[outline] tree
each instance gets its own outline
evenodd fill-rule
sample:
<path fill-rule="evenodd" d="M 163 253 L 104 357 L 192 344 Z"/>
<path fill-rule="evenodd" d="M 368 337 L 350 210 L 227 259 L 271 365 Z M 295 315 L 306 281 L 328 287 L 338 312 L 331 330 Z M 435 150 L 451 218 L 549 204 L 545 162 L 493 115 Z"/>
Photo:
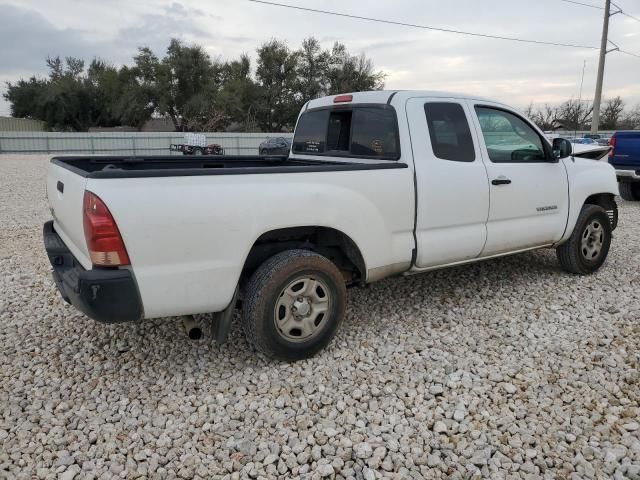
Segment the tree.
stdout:
<path fill-rule="evenodd" d="M 620 123 L 620 129 L 640 129 L 640 104 L 637 104 L 634 108 L 626 112 L 625 113 Z"/>
<path fill-rule="evenodd" d="M 45 91 L 47 87 L 47 80 L 32 77 L 28 80 L 22 79 L 15 83 L 7 82 L 7 91 L 3 96 L 10 104 L 10 110 L 13 117 L 36 119 L 43 120 L 43 111 L 42 107 L 45 97 Z"/>
<path fill-rule="evenodd" d="M 259 121 L 261 128 L 266 131 L 281 131 L 285 129 L 290 130 L 295 122 L 295 110 L 298 103 L 295 98 L 297 77 L 296 70 L 298 63 L 298 53 L 290 51 L 285 43 L 274 39 L 262 45 L 257 51 L 258 55 L 256 76 L 260 90 L 260 98 L 258 107 Z"/>
<path fill-rule="evenodd" d="M 606 100 L 604 103 L 600 120 L 600 127 L 604 130 L 615 130 L 621 120 L 624 109 L 624 103 L 620 96 L 616 96 L 615 98 Z"/>
<path fill-rule="evenodd" d="M 148 63 L 141 67 L 149 69 L 153 79 L 153 87 L 151 91 L 158 114 L 169 116 L 174 124 L 176 131 L 201 130 L 205 125 L 210 126 L 211 119 L 215 117 L 219 122 L 221 113 L 216 108 L 216 94 L 219 86 L 216 77 L 217 69 L 201 46 L 186 46 L 176 39 L 172 39 L 168 48 L 166 56 L 160 61 L 148 51 L 141 51 L 142 57 Z"/>
<path fill-rule="evenodd" d="M 50 129 L 84 131 L 92 127 L 141 126 L 152 116 L 170 117 L 176 131 L 209 131 L 227 128 L 232 122 L 250 129 L 259 128 L 270 131 L 291 130 L 295 124 L 300 107 L 310 99 L 343 92 L 379 89 L 383 87 L 384 73 L 374 71 L 372 61 L 364 56 L 351 55 L 343 44 L 336 43 L 331 50 L 323 49 L 315 38 L 307 38 L 298 50 L 291 50 L 284 42 L 273 39 L 258 48 L 255 72 L 247 55 L 227 61 L 212 60 L 202 47 L 197 45 L 188 46 L 173 38 L 164 56 L 160 58 L 147 47 L 139 48 L 131 66 L 114 66 L 101 59 L 93 59 L 86 68 L 83 59 L 52 57 L 45 59 L 49 72 L 46 78 L 33 77 L 8 84 L 4 97 L 10 102 L 12 115 L 22 117 L 44 120 Z"/>
<path fill-rule="evenodd" d="M 378 90 L 382 89 L 384 85 L 385 74 L 382 72 L 374 72 L 372 60 L 366 58 L 364 54 L 357 56 L 350 55 L 347 51 L 344 45 L 336 42 L 333 47 L 330 58 L 328 75 L 329 83 L 329 89 L 326 93 L 330 95 L 347 92 Z"/>
<path fill-rule="evenodd" d="M 546 104 L 541 108 L 536 109 L 529 118 L 542 130 L 545 131 L 553 130 L 557 127 L 558 121 L 558 108 Z"/>
<path fill-rule="evenodd" d="M 259 102 L 260 93 L 260 89 L 251 76 L 251 62 L 249 57 L 244 53 L 239 60 L 233 60 L 222 65 L 220 71 L 221 81 L 222 87 L 218 95 L 218 102 L 221 108 L 226 114 L 229 122 L 235 122 L 242 125 L 242 128 L 246 131 L 256 129 L 252 121 L 252 113 L 255 113 L 256 107 Z"/>
<path fill-rule="evenodd" d="M 524 115 L 532 121 L 535 114 L 534 106 L 532 101 L 523 111 Z"/>
<path fill-rule="evenodd" d="M 570 99 L 561 104 L 558 109 L 558 119 L 562 121 L 566 130 L 579 130 L 587 128 L 591 122 L 591 117 L 593 110 L 593 105 L 587 102 Z"/>
<path fill-rule="evenodd" d="M 119 72 L 119 88 L 117 98 L 112 99 L 114 112 L 119 120 L 119 124 L 140 128 L 146 121 L 150 119 L 156 110 L 156 106 L 154 100 L 153 90 L 142 79 L 141 72 L 135 67 L 131 67 L 123 66 Z"/>
<path fill-rule="evenodd" d="M 15 84 L 8 83 L 5 98 L 11 102 L 12 115 L 44 120 L 48 127 L 54 129 L 84 131 L 93 123 L 93 117 L 95 113 L 95 104 L 94 99 L 89 93 L 86 88 L 81 74 L 84 68 L 84 61 L 71 57 L 67 57 L 64 62 L 57 56 L 46 60 L 49 71 L 49 76 L 46 80 L 33 77 L 28 81 L 21 80 Z"/>
<path fill-rule="evenodd" d="M 311 37 L 303 41 L 301 49 L 298 51 L 297 78 L 297 89 L 301 97 L 302 103 L 326 94 L 329 90 L 329 78 L 328 78 L 331 55 L 328 51 L 322 50 L 319 42 L 315 38 Z"/>

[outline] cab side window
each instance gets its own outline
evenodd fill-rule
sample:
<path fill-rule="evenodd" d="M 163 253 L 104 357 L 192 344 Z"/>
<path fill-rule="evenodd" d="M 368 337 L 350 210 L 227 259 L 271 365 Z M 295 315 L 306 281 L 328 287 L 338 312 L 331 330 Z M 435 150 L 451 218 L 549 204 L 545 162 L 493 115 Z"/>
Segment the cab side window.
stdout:
<path fill-rule="evenodd" d="M 519 117 L 507 111 L 488 107 L 475 107 L 476 111 L 490 160 L 495 163 L 517 163 L 540 162 L 546 161 L 546 155 L 542 140 L 538 134 L 532 127 Z"/>
<path fill-rule="evenodd" d="M 426 103 L 424 106 L 432 148 L 435 156 L 440 159 L 464 162 L 473 162 L 475 158 L 475 152 L 472 138 L 468 122 L 461 104 L 446 102 L 437 102 L 435 103 Z"/>

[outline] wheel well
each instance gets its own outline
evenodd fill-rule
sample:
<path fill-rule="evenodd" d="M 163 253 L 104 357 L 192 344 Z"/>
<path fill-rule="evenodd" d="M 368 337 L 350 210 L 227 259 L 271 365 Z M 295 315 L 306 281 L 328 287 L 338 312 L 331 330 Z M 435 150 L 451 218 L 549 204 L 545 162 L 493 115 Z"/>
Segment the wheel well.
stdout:
<path fill-rule="evenodd" d="M 286 250 L 299 248 L 314 251 L 328 258 L 339 268 L 348 284 L 358 283 L 366 278 L 366 266 L 360 250 L 352 239 L 342 232 L 331 228 L 314 226 L 279 229 L 267 232 L 261 235 L 252 246 L 244 265 L 241 277 L 242 282 L 246 281 L 255 270 L 266 260 L 274 255 Z"/>
<path fill-rule="evenodd" d="M 590 204 L 599 206 L 603 208 L 607 213 L 609 217 L 611 224 L 612 230 L 616 229 L 618 222 L 618 210 L 617 205 L 615 201 L 615 195 L 608 193 L 600 193 L 589 196 L 585 201 L 584 204 Z"/>

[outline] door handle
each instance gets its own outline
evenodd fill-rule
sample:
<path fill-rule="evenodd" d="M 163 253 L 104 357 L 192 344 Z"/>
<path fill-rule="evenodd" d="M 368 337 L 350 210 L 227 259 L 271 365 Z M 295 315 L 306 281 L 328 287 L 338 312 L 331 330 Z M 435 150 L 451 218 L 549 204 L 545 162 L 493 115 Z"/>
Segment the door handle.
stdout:
<path fill-rule="evenodd" d="M 501 178 L 494 179 L 491 181 L 492 185 L 502 185 L 511 184 L 511 180 L 503 177 L 499 177 Z"/>

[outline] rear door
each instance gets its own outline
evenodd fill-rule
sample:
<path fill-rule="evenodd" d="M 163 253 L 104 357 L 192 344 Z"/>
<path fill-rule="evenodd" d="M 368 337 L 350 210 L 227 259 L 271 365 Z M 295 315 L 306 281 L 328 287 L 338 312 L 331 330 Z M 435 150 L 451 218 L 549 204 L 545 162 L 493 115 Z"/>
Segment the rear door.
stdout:
<path fill-rule="evenodd" d="M 477 131 L 481 132 L 482 148 L 490 184 L 490 211 L 487 226 L 487 241 L 481 256 L 489 256 L 539 246 L 548 245 L 560 240 L 565 230 L 568 214 L 568 180 L 563 162 L 552 161 L 550 147 L 540 132 L 518 114 L 499 105 L 484 102 L 480 103 L 469 101 L 469 106 L 475 112 L 474 119 Z"/>
<path fill-rule="evenodd" d="M 426 268 L 473 259 L 481 253 L 486 240 L 486 224 L 489 207 L 489 188 L 486 170 L 479 151 L 478 139 L 472 132 L 468 107 L 462 102 L 453 98 L 412 98 L 407 101 L 407 111 L 416 175 L 417 199 L 416 230 L 417 248 L 416 267 Z"/>

